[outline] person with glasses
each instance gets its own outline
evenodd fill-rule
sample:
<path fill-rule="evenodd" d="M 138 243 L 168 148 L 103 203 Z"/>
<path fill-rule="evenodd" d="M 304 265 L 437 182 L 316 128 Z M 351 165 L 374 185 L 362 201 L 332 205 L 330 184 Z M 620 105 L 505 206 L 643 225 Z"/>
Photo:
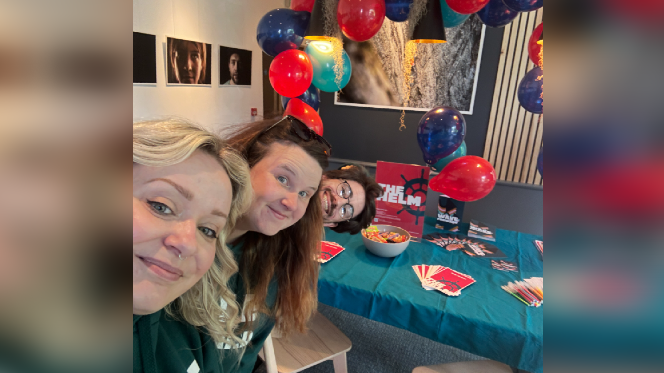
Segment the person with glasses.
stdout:
<path fill-rule="evenodd" d="M 356 234 L 371 224 L 376 212 L 376 199 L 381 196 L 383 189 L 369 174 L 367 170 L 361 165 L 346 165 L 337 170 L 331 170 L 324 173 L 321 185 L 321 202 L 323 213 L 324 225 L 339 233 L 349 232 L 351 234 Z"/>
<path fill-rule="evenodd" d="M 323 216 L 319 197 L 322 172 L 328 165 L 331 145 L 295 117 L 287 116 L 282 119 L 261 121 L 249 124 L 230 134 L 228 143 L 245 157 L 249 165 L 254 195 L 251 207 L 238 221 L 228 240 L 239 267 L 239 273 L 229 280 L 229 286 L 236 294 L 236 300 L 242 307 L 242 321 L 237 332 L 244 342 L 217 345 L 222 353 L 223 371 L 247 373 L 252 371 L 265 340 L 275 325 L 284 336 L 295 331 L 304 332 L 307 322 L 317 307 L 317 282 L 319 265 L 314 259 L 320 252 L 320 244 L 323 237 Z M 239 361 L 233 352 L 242 349 L 244 353 Z"/>

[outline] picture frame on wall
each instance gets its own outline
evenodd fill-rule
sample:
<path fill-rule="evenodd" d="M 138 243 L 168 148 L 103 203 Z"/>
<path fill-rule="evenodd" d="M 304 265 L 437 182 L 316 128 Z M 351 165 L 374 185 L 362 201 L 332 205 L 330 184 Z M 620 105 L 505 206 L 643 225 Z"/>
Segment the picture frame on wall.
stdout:
<path fill-rule="evenodd" d="M 166 65 L 167 85 L 211 86 L 211 44 L 189 40 L 167 37 L 166 50 Z"/>
<path fill-rule="evenodd" d="M 418 44 L 411 72 L 412 83 L 410 87 L 410 96 L 404 106 L 403 102 L 407 94 L 404 84 L 403 64 L 406 46 L 409 41 L 407 23 L 397 23 L 386 19 L 380 31 L 371 40 L 360 43 L 344 38 L 344 47 L 351 61 L 352 71 L 349 83 L 339 92 L 335 93 L 335 104 L 340 105 L 426 112 L 437 106 L 452 106 L 465 115 L 472 115 L 481 63 L 483 46 L 486 27 L 478 17 L 471 16 L 462 24 L 453 28 L 446 28 L 447 42 L 440 44 Z"/>
<path fill-rule="evenodd" d="M 137 32 L 133 32 L 133 83 L 138 84 L 157 84 L 156 53 L 156 36 L 154 35 Z"/>
<path fill-rule="evenodd" d="M 252 51 L 243 49 L 220 46 L 220 79 L 219 83 L 221 87 L 232 86 L 251 86 Z"/>

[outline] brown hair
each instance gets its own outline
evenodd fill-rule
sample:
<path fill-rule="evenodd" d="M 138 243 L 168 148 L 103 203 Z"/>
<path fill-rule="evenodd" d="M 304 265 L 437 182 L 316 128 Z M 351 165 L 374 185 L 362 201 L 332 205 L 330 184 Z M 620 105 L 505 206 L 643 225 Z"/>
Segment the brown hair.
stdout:
<path fill-rule="evenodd" d="M 298 222 L 272 236 L 267 236 L 257 232 L 248 232 L 243 235 L 243 254 L 239 263 L 240 271 L 246 285 L 246 292 L 254 295 L 243 310 L 246 320 L 245 329 L 251 329 L 252 311 L 257 310 L 274 318 L 276 327 L 285 335 L 297 330 L 304 332 L 307 322 L 317 307 L 317 284 L 319 265 L 314 259 L 319 255 L 323 232 L 322 206 L 318 201 L 320 188 L 311 197 L 304 215 Z M 316 140 L 305 141 L 291 132 L 288 120 L 266 132 L 262 132 L 277 121 L 273 119 L 250 124 L 233 134 L 228 141 L 230 145 L 243 155 L 248 161 L 250 168 L 254 166 L 267 154 L 272 143 L 298 146 L 318 162 L 323 170 L 328 166 L 328 158 L 322 145 Z M 278 287 L 276 304 L 273 310 L 267 309 L 266 302 L 269 285 L 274 277 Z"/>
<path fill-rule="evenodd" d="M 339 233 L 349 232 L 353 235 L 359 233 L 361 229 L 366 228 L 370 225 L 376 213 L 376 199 L 382 195 L 383 189 L 362 165 L 347 165 L 338 170 L 325 171 L 324 175 L 329 179 L 337 179 L 352 180 L 357 182 L 362 186 L 365 191 L 365 206 L 362 212 L 348 221 L 339 222 L 336 226 L 331 229 Z"/>

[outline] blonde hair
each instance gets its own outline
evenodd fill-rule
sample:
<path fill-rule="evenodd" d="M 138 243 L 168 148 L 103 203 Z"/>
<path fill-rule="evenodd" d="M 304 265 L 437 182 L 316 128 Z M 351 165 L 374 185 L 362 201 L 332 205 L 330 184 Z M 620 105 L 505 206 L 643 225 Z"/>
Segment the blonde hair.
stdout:
<path fill-rule="evenodd" d="M 233 292 L 228 289 L 227 284 L 230 277 L 239 270 L 232 253 L 226 245 L 226 239 L 233 230 L 238 219 L 249 207 L 253 198 L 249 169 L 245 160 L 236 152 L 230 148 L 217 136 L 188 122 L 178 119 L 137 122 L 133 124 L 133 162 L 144 166 L 160 167 L 172 165 L 182 162 L 198 149 L 215 157 L 228 174 L 232 187 L 232 202 L 226 225 L 219 235 L 216 245 L 215 261 L 203 277 L 189 290 L 165 307 L 166 312 L 173 317 L 179 316 L 193 326 L 204 327 L 216 343 L 242 343 L 235 333 L 239 320 L 240 309 Z M 226 308 L 221 307 L 224 302 Z"/>

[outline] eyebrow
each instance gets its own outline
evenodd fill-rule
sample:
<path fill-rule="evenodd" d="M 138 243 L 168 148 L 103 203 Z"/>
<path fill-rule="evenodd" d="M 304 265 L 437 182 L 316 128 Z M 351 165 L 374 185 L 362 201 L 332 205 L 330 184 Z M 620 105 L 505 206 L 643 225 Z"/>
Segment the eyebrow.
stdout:
<path fill-rule="evenodd" d="M 282 164 L 281 167 L 292 174 L 296 177 L 299 177 L 299 174 L 294 171 L 288 164 Z M 317 188 L 318 187 L 314 187 L 310 186 L 306 188 L 313 190 L 311 191 L 316 192 Z"/>
<path fill-rule="evenodd" d="M 219 216 L 224 218 L 227 219 L 229 219 L 228 218 L 227 214 L 219 210 L 214 210 L 210 213 L 213 215 Z"/>
<path fill-rule="evenodd" d="M 189 201 L 191 201 L 192 200 L 194 196 L 192 192 L 171 180 L 164 178 L 156 178 L 148 181 L 148 183 L 150 183 L 156 181 L 160 181 L 165 182 L 169 184 L 175 188 L 181 195 Z"/>

